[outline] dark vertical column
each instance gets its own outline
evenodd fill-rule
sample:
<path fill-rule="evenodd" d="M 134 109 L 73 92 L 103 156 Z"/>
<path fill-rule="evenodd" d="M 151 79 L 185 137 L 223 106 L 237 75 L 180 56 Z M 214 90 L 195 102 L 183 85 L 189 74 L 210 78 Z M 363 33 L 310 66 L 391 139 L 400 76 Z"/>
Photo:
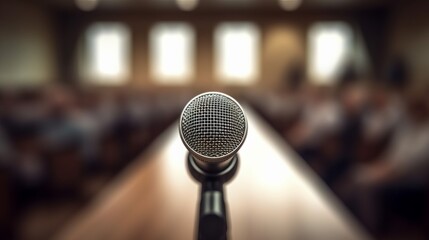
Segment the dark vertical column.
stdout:
<path fill-rule="evenodd" d="M 380 79 L 384 74 L 384 68 L 383 64 L 385 60 L 385 55 L 387 51 L 387 40 L 389 13 L 388 9 L 384 8 L 379 8 L 381 9 L 368 10 L 361 12 L 357 14 L 357 22 L 362 33 L 363 38 L 366 45 L 368 49 L 369 56 L 373 64 L 374 73 L 375 77 Z"/>
<path fill-rule="evenodd" d="M 78 77 L 77 66 L 75 57 L 77 52 L 78 42 L 80 37 L 78 31 L 79 24 L 81 25 L 77 14 L 71 12 L 65 11 L 57 11 L 53 13 L 53 18 L 55 25 L 55 37 L 57 41 L 57 47 L 58 75 L 58 82 L 63 84 L 72 86 L 78 84 Z"/>

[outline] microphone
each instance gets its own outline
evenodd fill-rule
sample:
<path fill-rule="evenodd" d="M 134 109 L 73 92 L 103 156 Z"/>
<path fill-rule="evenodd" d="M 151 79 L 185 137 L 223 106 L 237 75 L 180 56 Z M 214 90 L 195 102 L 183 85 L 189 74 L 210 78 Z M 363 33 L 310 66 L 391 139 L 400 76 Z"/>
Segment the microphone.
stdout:
<path fill-rule="evenodd" d="M 199 95 L 190 100 L 182 112 L 180 119 L 179 130 L 182 141 L 191 154 L 197 165 L 202 169 L 208 172 L 218 172 L 226 168 L 242 145 L 247 135 L 247 121 L 243 109 L 235 99 L 225 94 L 217 92 L 208 92 Z"/>
<path fill-rule="evenodd" d="M 239 103 L 231 97 L 225 94 L 217 92 L 208 92 L 199 95 L 190 100 L 183 110 L 179 122 L 179 131 L 182 141 L 189 152 L 188 157 L 188 169 L 193 177 L 201 183 L 202 187 L 200 201 L 198 236 L 199 240 L 223 239 L 227 239 L 227 230 L 226 209 L 223 194 L 223 184 L 230 180 L 236 173 L 238 166 L 238 158 L 237 153 L 246 138 L 248 127 L 246 118 L 243 110 Z"/>

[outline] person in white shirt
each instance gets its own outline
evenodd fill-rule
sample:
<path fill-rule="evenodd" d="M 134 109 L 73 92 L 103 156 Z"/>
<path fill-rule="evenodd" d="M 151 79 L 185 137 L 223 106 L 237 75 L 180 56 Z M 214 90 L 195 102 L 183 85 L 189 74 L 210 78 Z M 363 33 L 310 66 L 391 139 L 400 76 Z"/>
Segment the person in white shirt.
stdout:
<path fill-rule="evenodd" d="M 314 88 L 307 90 L 309 91 L 304 101 L 301 119 L 297 125 L 292 130 L 287 138 L 289 142 L 298 152 L 302 149 L 317 148 L 321 141 L 323 141 L 325 136 L 329 135 L 340 130 L 342 122 L 340 105 L 328 94 L 329 89 L 319 88 Z"/>
<path fill-rule="evenodd" d="M 358 157 L 359 161 L 366 162 L 376 159 L 384 151 L 396 129 L 401 121 L 404 113 L 403 110 L 403 104 L 395 93 L 386 88 L 381 86 L 382 87 L 376 87 L 371 91 L 371 95 L 366 110 L 363 115 L 362 128 L 362 141 L 359 147 L 359 155 Z"/>

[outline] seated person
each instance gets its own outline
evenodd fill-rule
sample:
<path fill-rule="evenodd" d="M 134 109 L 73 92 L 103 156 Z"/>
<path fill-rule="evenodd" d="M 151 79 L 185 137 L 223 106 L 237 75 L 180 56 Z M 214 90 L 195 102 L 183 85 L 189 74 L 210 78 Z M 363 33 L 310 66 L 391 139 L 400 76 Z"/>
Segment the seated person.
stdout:
<path fill-rule="evenodd" d="M 355 84 L 343 85 L 339 90 L 338 99 L 341 116 L 341 124 L 339 123 L 336 131 L 327 134 L 321 143 L 318 155 L 320 159 L 320 169 L 318 172 L 327 184 L 335 190 L 336 186 L 348 171 L 351 166 L 356 162 L 358 147 L 362 138 L 362 122 L 363 110 L 367 101 L 366 88 L 360 84 Z"/>
<path fill-rule="evenodd" d="M 284 135 L 289 143 L 303 158 L 305 160 L 312 163 L 319 155 L 317 152 L 320 146 L 326 138 L 326 137 L 338 132 L 341 128 L 342 122 L 342 118 L 341 109 L 338 103 L 329 94 L 329 89 L 323 88 L 312 88 L 307 90 L 301 115 L 299 121 Z"/>
<path fill-rule="evenodd" d="M 366 161 L 370 159 L 373 159 L 378 156 L 389 142 L 390 138 L 400 121 L 403 113 L 402 110 L 402 105 L 399 99 L 391 92 L 387 89 L 382 87 L 377 87 L 372 91 L 367 111 L 364 113 L 363 122 L 363 139 L 362 145 L 359 149 L 361 153 L 360 159 Z"/>
<path fill-rule="evenodd" d="M 10 145 L 10 141 L 8 137 L 2 127 L 0 125 L 0 168 L 3 167 L 7 167 L 12 163 L 10 162 L 12 155 L 12 150 Z"/>

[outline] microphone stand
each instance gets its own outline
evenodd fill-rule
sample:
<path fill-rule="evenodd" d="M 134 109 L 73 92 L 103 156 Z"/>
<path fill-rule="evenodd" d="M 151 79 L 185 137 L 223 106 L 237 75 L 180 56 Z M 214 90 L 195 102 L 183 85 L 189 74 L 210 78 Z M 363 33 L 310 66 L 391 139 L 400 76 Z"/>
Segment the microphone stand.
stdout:
<path fill-rule="evenodd" d="M 207 172 L 198 167 L 195 159 L 188 153 L 188 170 L 194 179 L 201 183 L 201 188 L 200 203 L 198 219 L 198 225 L 197 240 L 226 240 L 228 227 L 227 220 L 226 204 L 225 203 L 223 189 L 223 184 L 231 180 L 234 176 L 238 167 L 238 158 L 236 154 L 229 164 L 227 168 L 217 173 Z"/>

